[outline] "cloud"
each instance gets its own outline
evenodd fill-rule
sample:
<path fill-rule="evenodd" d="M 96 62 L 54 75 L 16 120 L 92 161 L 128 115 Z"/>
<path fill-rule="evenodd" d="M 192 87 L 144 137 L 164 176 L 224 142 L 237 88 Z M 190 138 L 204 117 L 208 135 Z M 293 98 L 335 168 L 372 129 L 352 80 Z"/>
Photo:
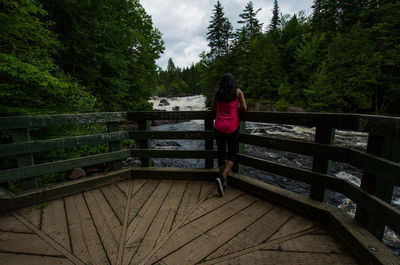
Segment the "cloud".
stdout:
<path fill-rule="evenodd" d="M 165 43 L 165 52 L 157 62 L 158 65 L 165 69 L 169 58 L 172 58 L 176 66 L 183 68 L 199 61 L 199 54 L 203 51 L 208 51 L 207 30 L 216 0 L 196 0 L 141 0 L 142 5 L 148 14 L 152 16 L 154 26 L 160 30 L 163 35 L 163 39 Z M 249 0 L 221 0 L 225 15 L 230 21 L 235 29 L 240 26 L 236 23 L 240 19 L 239 17 Z M 313 0 L 278 0 L 281 12 L 285 14 L 293 14 L 303 10 L 309 10 Z M 253 0 L 254 9 L 262 8 L 257 17 L 264 24 L 264 28 L 268 25 L 272 16 L 273 0 Z"/>

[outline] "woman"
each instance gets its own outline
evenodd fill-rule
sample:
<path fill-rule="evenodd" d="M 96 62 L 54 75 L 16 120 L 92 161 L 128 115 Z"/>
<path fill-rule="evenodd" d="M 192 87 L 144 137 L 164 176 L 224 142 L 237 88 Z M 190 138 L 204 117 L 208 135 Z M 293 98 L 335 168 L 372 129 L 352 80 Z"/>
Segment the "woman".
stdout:
<path fill-rule="evenodd" d="M 224 191 L 228 187 L 227 177 L 235 162 L 238 149 L 239 127 L 239 119 L 238 110 L 246 111 L 247 107 L 243 92 L 237 88 L 235 79 L 232 74 L 228 73 L 222 76 L 222 78 L 213 100 L 213 108 L 217 110 L 214 128 L 214 135 L 217 143 L 218 151 L 218 164 L 220 175 L 216 180 L 219 194 L 222 198 Z M 226 152 L 226 145 L 228 148 L 228 152 Z"/>

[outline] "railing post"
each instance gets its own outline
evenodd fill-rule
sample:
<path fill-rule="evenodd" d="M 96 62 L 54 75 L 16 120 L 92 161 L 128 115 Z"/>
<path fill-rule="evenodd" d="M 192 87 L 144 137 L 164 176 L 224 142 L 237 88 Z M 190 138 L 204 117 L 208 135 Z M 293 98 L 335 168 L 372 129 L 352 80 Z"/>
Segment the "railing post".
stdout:
<path fill-rule="evenodd" d="M 148 120 L 139 120 L 138 123 L 138 129 L 140 130 L 149 131 L 150 129 L 150 121 Z M 151 148 L 149 139 L 147 139 L 143 140 L 137 141 L 138 144 L 141 149 L 149 149 Z M 148 158 L 140 158 L 141 162 L 141 167 L 148 167 L 152 166 L 152 162 L 150 157 Z"/>
<path fill-rule="evenodd" d="M 28 142 L 30 141 L 30 137 L 29 132 L 27 128 L 24 128 L 20 129 L 14 129 L 12 130 L 12 134 L 13 142 L 15 143 L 24 142 Z M 19 155 L 16 157 L 17 161 L 17 166 L 20 167 L 33 166 L 34 164 L 33 154 L 31 153 L 29 154 Z M 21 186 L 22 190 L 34 189 L 38 188 L 37 178 L 35 177 L 36 178 L 31 178 L 22 180 L 21 182 Z"/>
<path fill-rule="evenodd" d="M 335 129 L 329 127 L 317 126 L 315 133 L 315 143 L 324 144 L 333 144 L 334 140 L 335 133 Z M 313 163 L 312 170 L 316 172 L 326 174 L 330 174 L 330 169 L 331 161 L 326 159 L 314 156 L 313 159 Z M 310 198 L 323 202 L 326 201 L 326 192 L 325 188 L 319 185 L 311 185 L 310 190 Z"/>
<path fill-rule="evenodd" d="M 119 122 L 108 122 L 107 125 L 107 131 L 110 132 L 118 132 L 120 128 L 120 126 Z M 120 141 L 116 141 L 114 142 L 110 142 L 109 145 L 109 151 L 111 152 L 120 151 L 121 149 L 121 143 Z M 112 169 L 114 170 L 122 168 L 122 161 L 117 161 L 112 163 Z"/>
<path fill-rule="evenodd" d="M 400 137 L 382 136 L 370 133 L 368 139 L 367 153 L 387 159 L 396 162 L 400 161 Z M 392 200 L 394 185 L 381 180 L 378 181 L 376 176 L 371 174 L 363 173 L 361 183 L 361 188 L 367 192 L 374 195 L 390 204 Z M 355 218 L 362 226 L 370 231 L 374 236 L 380 240 L 382 240 L 384 234 L 385 224 L 379 220 L 380 218 L 370 214 L 367 210 L 357 206 Z"/>
<path fill-rule="evenodd" d="M 204 121 L 204 129 L 207 130 L 212 131 L 214 125 L 213 118 L 206 118 Z M 205 150 L 213 150 L 214 148 L 214 142 L 213 138 L 209 139 L 206 139 L 205 142 Z M 214 164 L 214 160 L 211 158 L 206 158 L 205 161 L 205 168 L 213 168 Z"/>
<path fill-rule="evenodd" d="M 237 173 L 242 174 L 244 173 L 244 167 L 242 164 L 236 163 L 235 164 L 232 170 L 232 171 Z M 241 133 L 245 133 L 245 130 L 246 126 L 245 121 L 241 121 L 239 127 L 239 134 Z M 245 144 L 241 143 L 239 143 L 238 146 L 238 154 L 243 154 L 245 149 Z"/>

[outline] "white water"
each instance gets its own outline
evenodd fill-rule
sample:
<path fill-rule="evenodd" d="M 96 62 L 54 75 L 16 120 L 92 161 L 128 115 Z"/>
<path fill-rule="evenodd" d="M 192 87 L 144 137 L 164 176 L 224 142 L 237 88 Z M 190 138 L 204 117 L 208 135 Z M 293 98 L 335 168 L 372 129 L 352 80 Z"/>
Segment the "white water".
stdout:
<path fill-rule="evenodd" d="M 179 107 L 180 112 L 181 111 L 198 111 L 205 110 L 206 108 L 206 97 L 202 95 L 194 95 L 196 96 L 180 97 L 165 98 L 161 97 L 154 97 L 149 100 L 149 102 L 153 104 L 153 108 L 156 110 L 161 110 L 170 111 L 174 110 L 174 107 Z M 168 101 L 168 105 L 165 105 L 160 102 L 163 99 Z"/>

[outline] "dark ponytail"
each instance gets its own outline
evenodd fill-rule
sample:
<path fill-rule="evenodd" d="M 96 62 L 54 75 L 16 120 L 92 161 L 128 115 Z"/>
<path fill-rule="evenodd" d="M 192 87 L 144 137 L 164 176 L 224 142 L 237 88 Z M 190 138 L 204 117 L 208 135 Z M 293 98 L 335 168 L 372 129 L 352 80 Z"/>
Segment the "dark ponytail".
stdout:
<path fill-rule="evenodd" d="M 229 73 L 225 73 L 227 74 L 224 74 L 219 84 L 218 91 L 217 89 L 216 96 L 216 100 L 220 102 L 230 102 L 236 99 L 237 97 L 236 91 L 237 87 L 236 82 L 233 75 Z"/>

